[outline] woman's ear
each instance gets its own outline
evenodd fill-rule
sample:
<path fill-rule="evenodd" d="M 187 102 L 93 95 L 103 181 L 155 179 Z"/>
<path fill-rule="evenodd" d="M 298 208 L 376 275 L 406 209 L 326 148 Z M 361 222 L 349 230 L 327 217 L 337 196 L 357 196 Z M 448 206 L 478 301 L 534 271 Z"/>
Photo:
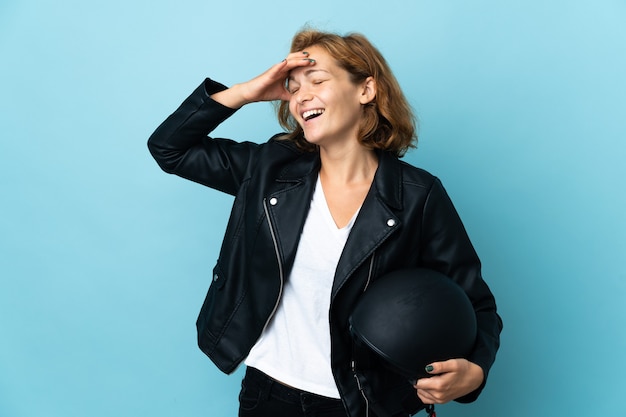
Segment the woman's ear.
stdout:
<path fill-rule="evenodd" d="M 364 105 L 373 101 L 376 96 L 376 82 L 372 76 L 368 76 L 364 82 L 363 81 L 360 99 L 360 103 Z"/>

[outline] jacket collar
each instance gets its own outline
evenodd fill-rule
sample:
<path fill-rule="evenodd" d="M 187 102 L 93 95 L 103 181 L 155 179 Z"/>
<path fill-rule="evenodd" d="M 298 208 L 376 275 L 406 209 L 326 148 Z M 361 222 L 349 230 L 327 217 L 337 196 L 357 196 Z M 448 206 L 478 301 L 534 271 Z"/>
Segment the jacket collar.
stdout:
<path fill-rule="evenodd" d="M 396 209 L 402 209 L 402 186 L 403 180 L 401 167 L 402 163 L 396 156 L 386 151 L 376 151 L 379 159 L 379 165 L 374 180 L 374 185 L 377 192 L 381 199 L 388 205 Z"/>
<path fill-rule="evenodd" d="M 299 155 L 296 157 L 282 169 L 277 178 L 277 181 L 282 182 L 299 182 L 303 181 L 314 173 L 318 173 L 320 166 L 320 158 L 318 152 L 304 152 L 297 149 L 293 143 L 285 143 L 284 146 L 289 146 Z"/>
<path fill-rule="evenodd" d="M 402 209 L 402 175 L 401 162 L 396 156 L 389 152 L 385 151 L 377 151 L 377 155 L 379 160 L 379 165 L 373 181 L 373 187 L 383 202 L 396 209 Z M 321 164 L 318 152 L 304 152 L 291 163 L 286 165 L 277 178 L 278 182 L 299 182 L 304 181 L 313 174 L 318 174 Z"/>
<path fill-rule="evenodd" d="M 336 269 L 332 293 L 333 299 L 355 269 L 371 256 L 377 247 L 392 234 L 401 225 L 401 220 L 394 211 L 402 208 L 402 163 L 390 152 L 377 152 L 379 163 L 373 182 L 353 227 Z M 285 203 L 270 207 L 269 212 L 275 225 L 277 238 L 281 245 L 284 265 L 288 274 L 293 262 L 295 251 L 320 166 L 319 152 L 301 153 L 284 167 L 277 178 L 278 183 L 296 183 L 304 186 L 286 187 L 281 198 Z"/>

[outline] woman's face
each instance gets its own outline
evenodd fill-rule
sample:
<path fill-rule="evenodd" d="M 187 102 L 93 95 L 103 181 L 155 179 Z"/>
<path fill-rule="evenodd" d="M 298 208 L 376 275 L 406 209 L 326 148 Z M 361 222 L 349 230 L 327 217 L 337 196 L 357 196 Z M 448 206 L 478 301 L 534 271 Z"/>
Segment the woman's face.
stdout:
<path fill-rule="evenodd" d="M 309 142 L 323 147 L 357 140 L 357 134 L 362 114 L 362 106 L 373 99 L 372 87 L 373 81 L 369 78 L 361 83 L 355 84 L 351 81 L 349 73 L 338 65 L 333 57 L 321 47 L 313 46 L 305 50 L 309 53 L 309 58 L 315 60 L 315 64 L 310 66 L 296 68 L 292 70 L 287 82 L 287 88 L 291 95 L 289 102 L 290 113 L 303 129 L 305 138 Z"/>

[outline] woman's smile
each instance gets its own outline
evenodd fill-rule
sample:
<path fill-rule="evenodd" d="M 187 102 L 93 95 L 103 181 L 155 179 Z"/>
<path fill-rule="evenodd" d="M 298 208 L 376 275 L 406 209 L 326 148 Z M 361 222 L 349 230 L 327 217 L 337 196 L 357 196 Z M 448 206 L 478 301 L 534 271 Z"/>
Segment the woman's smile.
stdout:
<path fill-rule="evenodd" d="M 315 118 L 319 116 L 324 113 L 324 109 L 315 109 L 311 110 L 307 110 L 302 113 L 302 117 L 305 121 L 305 122 Z"/>

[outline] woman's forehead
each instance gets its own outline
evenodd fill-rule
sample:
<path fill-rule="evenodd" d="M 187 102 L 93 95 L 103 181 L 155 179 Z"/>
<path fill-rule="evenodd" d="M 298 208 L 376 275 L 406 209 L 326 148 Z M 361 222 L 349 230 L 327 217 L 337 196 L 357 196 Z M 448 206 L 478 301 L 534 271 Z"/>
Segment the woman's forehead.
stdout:
<path fill-rule="evenodd" d="M 298 68 L 294 68 L 289 74 L 287 81 L 294 81 L 298 78 L 309 78 L 318 75 L 323 74 L 331 74 L 331 71 L 321 68 L 300 67 Z"/>

